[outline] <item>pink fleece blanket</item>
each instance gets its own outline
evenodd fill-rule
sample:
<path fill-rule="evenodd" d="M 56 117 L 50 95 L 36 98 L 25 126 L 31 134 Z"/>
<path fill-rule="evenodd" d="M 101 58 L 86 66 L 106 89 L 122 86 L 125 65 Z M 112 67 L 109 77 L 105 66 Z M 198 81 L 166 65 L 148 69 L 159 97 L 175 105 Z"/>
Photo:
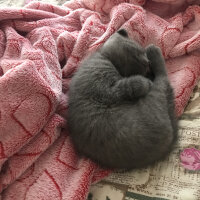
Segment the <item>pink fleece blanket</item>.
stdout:
<path fill-rule="evenodd" d="M 0 183 L 1 199 L 6 200 L 62 200 L 81 200 L 86 199 L 90 184 L 103 178 L 109 172 L 100 169 L 97 165 L 87 159 L 79 158 L 76 154 L 68 136 L 67 130 L 63 129 L 65 121 L 64 117 L 67 110 L 67 92 L 70 79 L 82 58 L 99 47 L 108 37 L 121 27 L 127 29 L 131 38 L 135 39 L 144 46 L 153 43 L 160 46 L 165 57 L 170 80 L 175 90 L 177 115 L 180 116 L 200 75 L 200 7 L 196 5 L 189 6 L 189 4 L 199 3 L 199 1 L 171 0 L 156 0 L 146 2 L 142 0 L 73 0 L 60 7 L 37 2 L 33 2 L 21 9 L 14 9 L 8 8 L 0 9 L 0 164 L 1 168 L 0 177 Z"/>

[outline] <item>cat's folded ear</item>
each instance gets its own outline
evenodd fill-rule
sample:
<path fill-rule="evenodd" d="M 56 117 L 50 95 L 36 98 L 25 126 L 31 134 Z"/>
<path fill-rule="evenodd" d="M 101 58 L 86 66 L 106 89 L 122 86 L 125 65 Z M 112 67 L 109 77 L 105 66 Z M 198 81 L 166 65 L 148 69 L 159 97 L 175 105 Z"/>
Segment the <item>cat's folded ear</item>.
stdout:
<path fill-rule="evenodd" d="M 125 29 L 121 29 L 117 31 L 119 34 L 125 37 L 128 37 L 128 33 Z"/>

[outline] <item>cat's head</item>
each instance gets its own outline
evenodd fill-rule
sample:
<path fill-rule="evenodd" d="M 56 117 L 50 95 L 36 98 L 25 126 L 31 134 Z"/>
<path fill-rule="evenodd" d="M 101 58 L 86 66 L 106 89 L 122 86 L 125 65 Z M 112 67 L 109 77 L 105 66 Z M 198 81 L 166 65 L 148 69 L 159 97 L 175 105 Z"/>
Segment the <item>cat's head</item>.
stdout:
<path fill-rule="evenodd" d="M 120 29 L 120 30 L 113 34 L 105 43 L 101 49 L 102 54 L 106 56 L 113 64 L 122 76 L 128 77 L 132 75 L 137 75 L 137 74 L 141 75 L 146 76 L 149 70 L 149 61 L 147 57 L 145 49 L 142 47 L 136 42 L 130 39 L 129 39 L 127 31 L 123 29 Z"/>

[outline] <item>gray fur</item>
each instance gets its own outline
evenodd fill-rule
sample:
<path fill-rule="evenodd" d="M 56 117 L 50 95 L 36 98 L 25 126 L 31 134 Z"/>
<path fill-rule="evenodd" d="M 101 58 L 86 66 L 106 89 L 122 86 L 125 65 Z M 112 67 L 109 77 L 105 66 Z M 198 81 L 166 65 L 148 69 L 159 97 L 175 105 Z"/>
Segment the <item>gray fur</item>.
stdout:
<path fill-rule="evenodd" d="M 99 50 L 83 61 L 79 69 L 73 77 L 71 81 L 69 93 L 68 126 L 71 137 L 76 149 L 80 154 L 90 158 L 105 167 L 120 169 L 129 169 L 143 167 L 163 158 L 171 149 L 177 137 L 177 122 L 174 111 L 174 98 L 173 91 L 169 83 L 165 67 L 165 63 L 159 48 L 153 45 L 149 46 L 145 49 L 135 42 L 129 39 L 126 31 L 122 29 L 111 36 Z M 146 78 L 150 71 L 155 78 Z M 150 60 L 150 70 L 148 68 Z"/>

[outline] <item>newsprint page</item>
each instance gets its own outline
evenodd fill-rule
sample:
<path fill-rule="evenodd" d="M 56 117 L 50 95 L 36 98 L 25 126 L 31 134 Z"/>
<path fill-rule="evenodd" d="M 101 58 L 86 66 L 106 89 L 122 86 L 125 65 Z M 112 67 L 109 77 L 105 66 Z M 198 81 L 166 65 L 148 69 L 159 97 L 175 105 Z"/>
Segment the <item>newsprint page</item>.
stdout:
<path fill-rule="evenodd" d="M 187 107 L 179 122 L 179 140 L 174 150 L 165 161 L 160 162 L 155 165 L 145 169 L 139 170 L 135 170 L 131 172 L 125 173 L 113 173 L 108 177 L 99 183 L 92 186 L 90 193 L 87 200 L 200 200 L 200 171 L 190 171 L 183 168 L 180 164 L 180 152 L 185 148 L 192 147 L 200 149 L 200 84 L 198 84 L 195 89 L 193 94 Z"/>

